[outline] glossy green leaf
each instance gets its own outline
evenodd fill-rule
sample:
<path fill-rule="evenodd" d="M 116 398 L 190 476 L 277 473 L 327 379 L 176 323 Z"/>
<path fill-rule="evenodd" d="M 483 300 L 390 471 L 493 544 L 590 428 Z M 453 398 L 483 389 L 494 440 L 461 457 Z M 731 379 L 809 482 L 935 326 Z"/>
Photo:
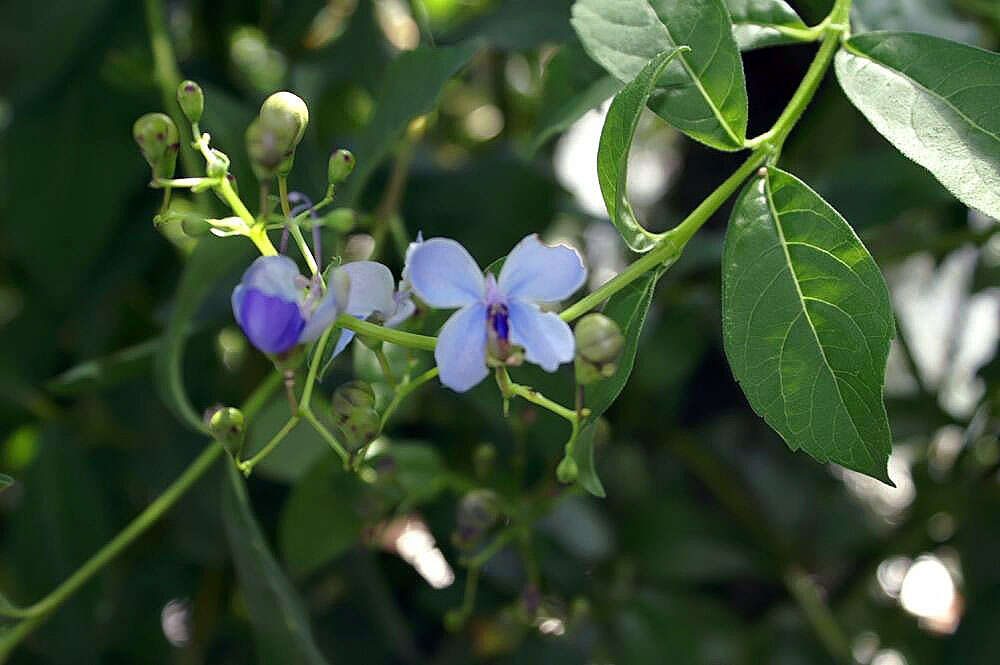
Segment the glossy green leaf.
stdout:
<path fill-rule="evenodd" d="M 9 487 L 14 484 L 15 480 L 11 477 L 7 475 L 0 473 L 0 492 L 1 492 Z"/>
<path fill-rule="evenodd" d="M 970 15 L 971 2 L 964 0 L 854 0 L 852 4 L 852 25 L 855 34 L 882 30 L 916 32 L 972 44 L 983 43 L 984 31 Z M 995 0 L 982 0 L 998 8 Z"/>
<path fill-rule="evenodd" d="M 597 168 L 600 186 L 610 218 L 628 246 L 636 252 L 646 252 L 653 248 L 662 235 L 649 232 L 640 224 L 628 199 L 627 190 L 627 172 L 629 151 L 642 112 L 660 77 L 671 61 L 687 49 L 675 48 L 654 57 L 640 72 L 615 98 L 610 107 L 604 123 L 598 149 Z"/>
<path fill-rule="evenodd" d="M 278 538 L 283 559 L 293 577 L 307 576 L 346 551 L 359 541 L 363 523 L 356 504 L 362 490 L 357 474 L 345 472 L 339 459 L 330 454 L 313 466 L 294 487 L 282 511 L 278 532 Z"/>
<path fill-rule="evenodd" d="M 770 46 L 799 42 L 809 39 L 808 27 L 793 9 L 783 0 L 725 0 L 732 18 L 734 37 L 741 50 L 750 50 Z"/>
<path fill-rule="evenodd" d="M 433 110 L 445 84 L 465 66 L 482 45 L 477 40 L 446 47 L 422 47 L 403 53 L 392 62 L 385 73 L 380 92 L 376 100 L 374 115 L 366 132 L 355 151 L 357 167 L 337 197 L 347 206 L 361 193 L 368 179 L 386 156 L 412 120 Z"/>
<path fill-rule="evenodd" d="M 580 45 L 572 44 L 563 47 L 553 56 L 546 67 L 542 89 L 542 94 L 533 143 L 535 150 L 539 148 L 551 137 L 565 130 L 588 111 L 593 110 L 621 89 L 621 82 L 608 74 L 590 59 Z"/>
<path fill-rule="evenodd" d="M 307 613 L 293 586 L 275 560 L 251 509 L 244 480 L 233 464 L 227 464 L 222 500 L 223 521 L 240 585 L 250 616 L 258 651 L 258 660 L 262 663 L 281 663 L 285 665 L 325 665 L 326 661 L 316 646 Z"/>
<path fill-rule="evenodd" d="M 201 416 L 191 403 L 183 384 L 183 349 L 189 328 L 199 308 L 212 289 L 218 285 L 219 280 L 236 267 L 241 261 L 249 263 L 251 245 L 243 238 L 224 239 L 210 238 L 200 243 L 189 258 L 179 283 L 168 325 L 161 339 L 154 366 L 158 389 L 165 403 L 180 420 L 197 431 L 204 431 L 204 424 Z"/>
<path fill-rule="evenodd" d="M 627 82 L 636 78 L 649 61 L 661 53 L 683 45 L 689 46 L 692 52 L 680 55 L 663 73 L 649 107 L 668 122 L 693 138 L 721 150 L 734 151 L 742 148 L 747 128 L 747 95 L 741 57 L 732 32 L 732 23 L 729 12 L 721 0 L 578 0 L 573 6 L 571 22 L 590 56 L 617 78 Z"/>
<path fill-rule="evenodd" d="M 755 177 L 745 188 L 735 206 L 727 234 L 723 258 L 723 334 L 726 353 L 733 372 L 754 410 L 795 450 L 802 449 L 820 462 L 832 461 L 889 483 L 886 466 L 891 449 L 891 436 L 883 400 L 884 373 L 894 325 L 888 290 L 875 262 L 845 220 L 803 182 L 780 170 L 769 169 L 766 176 Z"/>
<path fill-rule="evenodd" d="M 633 369 L 643 326 L 652 301 L 656 285 L 663 272 L 662 270 L 647 273 L 624 288 L 609 299 L 602 312 L 618 324 L 625 338 L 625 343 L 616 373 L 609 378 L 586 387 L 584 404 L 592 412 L 583 422 L 585 426 L 593 424 L 614 402 L 625 386 Z"/>
<path fill-rule="evenodd" d="M 1000 105 L 997 100 L 1000 89 L 1000 54 L 925 35 L 909 33 L 866 33 L 850 39 L 836 57 L 836 72 L 841 85 L 848 97 L 880 133 L 905 155 L 928 170 L 962 202 L 1000 220 Z"/>

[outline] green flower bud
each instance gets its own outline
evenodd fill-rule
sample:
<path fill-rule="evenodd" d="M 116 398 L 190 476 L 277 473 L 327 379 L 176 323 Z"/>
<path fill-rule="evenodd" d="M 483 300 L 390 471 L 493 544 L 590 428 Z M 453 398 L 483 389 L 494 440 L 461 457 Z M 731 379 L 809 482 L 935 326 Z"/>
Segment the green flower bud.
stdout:
<path fill-rule="evenodd" d="M 196 82 L 189 80 L 185 80 L 178 86 L 177 93 L 177 100 L 184 114 L 190 123 L 197 123 L 200 121 L 204 107 L 204 95 L 202 89 Z"/>
<path fill-rule="evenodd" d="M 170 117 L 162 113 L 149 113 L 140 117 L 133 126 L 133 135 L 145 159 L 152 169 L 154 178 L 172 178 L 174 174 L 179 147 L 179 136 L 176 126 Z"/>
<path fill-rule="evenodd" d="M 608 378 L 617 371 L 617 364 L 623 349 L 625 341 L 618 324 L 603 314 L 591 313 L 582 318 L 575 327 L 576 352 L 575 367 L 578 384 L 587 385 Z"/>
<path fill-rule="evenodd" d="M 221 443 L 226 450 L 235 460 L 239 455 L 245 442 L 245 421 L 243 413 L 238 408 L 218 406 L 205 413 L 209 431 L 214 438 Z"/>
<path fill-rule="evenodd" d="M 325 227 L 342 232 L 349 232 L 355 227 L 358 217 L 356 211 L 350 208 L 343 207 L 334 209 L 322 217 L 316 222 Z"/>
<path fill-rule="evenodd" d="M 251 124 L 247 131 L 248 150 L 258 179 L 267 180 L 277 175 L 287 175 L 292 168 L 295 149 L 303 136 L 309 120 L 308 110 L 304 102 L 297 96 L 289 92 L 278 92 L 267 98 L 263 104 L 257 119 Z"/>
<path fill-rule="evenodd" d="M 348 177 L 355 167 L 355 157 L 351 152 L 345 149 L 337 149 L 331 156 L 328 163 L 328 184 L 333 185 L 341 183 Z"/>
<path fill-rule="evenodd" d="M 557 467 L 556 472 L 557 478 L 560 483 L 570 484 L 576 481 L 578 476 L 578 465 L 572 457 L 566 456 L 562 460 Z"/>
<path fill-rule="evenodd" d="M 342 385 L 335 390 L 331 403 L 331 411 L 336 425 L 345 440 L 346 447 L 353 452 L 369 444 L 378 436 L 380 428 L 380 418 L 374 408 L 375 394 L 371 386 L 363 381 L 352 381 Z"/>

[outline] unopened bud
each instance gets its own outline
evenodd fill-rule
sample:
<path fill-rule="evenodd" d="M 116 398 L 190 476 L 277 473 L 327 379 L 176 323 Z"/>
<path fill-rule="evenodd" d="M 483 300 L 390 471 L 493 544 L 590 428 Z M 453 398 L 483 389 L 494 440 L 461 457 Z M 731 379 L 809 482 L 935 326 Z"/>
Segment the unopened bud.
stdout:
<path fill-rule="evenodd" d="M 245 439 L 245 421 L 243 413 L 238 408 L 221 406 L 210 410 L 206 413 L 206 419 L 209 431 L 214 438 L 221 443 L 226 450 L 234 459 L 238 457 L 242 449 Z"/>
<path fill-rule="evenodd" d="M 189 122 L 196 123 L 200 122 L 204 107 L 204 95 L 200 86 L 196 82 L 189 80 L 185 80 L 179 85 L 177 91 L 177 101 Z"/>
<path fill-rule="evenodd" d="M 145 159 L 152 169 L 154 178 L 173 178 L 179 146 L 179 136 L 176 126 L 170 117 L 162 113 L 149 113 L 140 117 L 133 126 L 133 135 Z"/>
<path fill-rule="evenodd" d="M 355 167 L 355 157 L 351 152 L 345 149 L 337 149 L 331 156 L 328 163 L 328 184 L 333 185 L 341 183 L 348 177 Z"/>
<path fill-rule="evenodd" d="M 625 341 L 618 324 L 603 314 L 593 313 L 582 318 L 575 327 L 576 354 L 575 365 L 577 382 L 586 385 L 608 378 L 616 372 Z"/>
<path fill-rule="evenodd" d="M 461 536 L 472 536 L 477 538 L 495 525 L 500 515 L 499 500 L 495 492 L 485 489 L 478 489 L 469 492 L 463 496 L 458 505 L 456 519 L 459 532 Z"/>
<path fill-rule="evenodd" d="M 334 209 L 322 217 L 316 222 L 327 228 L 342 232 L 349 232 L 355 227 L 358 217 L 356 211 L 350 208 L 343 207 Z"/>
<path fill-rule="evenodd" d="M 297 96 L 289 92 L 278 92 L 266 98 L 257 117 L 247 129 L 247 147 L 255 173 L 260 180 L 268 180 L 277 175 L 287 175 L 292 168 L 295 150 L 305 131 L 309 118 L 308 110 L 304 102 Z"/>
<path fill-rule="evenodd" d="M 560 483 L 570 484 L 576 481 L 578 476 L 578 466 L 576 462 L 572 457 L 567 456 L 558 464 L 556 471 L 557 478 Z"/>
<path fill-rule="evenodd" d="M 494 445 L 490 443 L 481 443 L 476 448 L 473 454 L 473 466 L 476 476 L 480 478 L 485 478 L 492 470 L 495 463 L 497 453 Z"/>
<path fill-rule="evenodd" d="M 342 385 L 335 390 L 331 403 L 331 411 L 337 427 L 342 435 L 349 450 L 355 451 L 369 444 L 378 436 L 380 428 L 380 418 L 374 408 L 375 394 L 370 385 L 361 381 L 352 381 Z"/>

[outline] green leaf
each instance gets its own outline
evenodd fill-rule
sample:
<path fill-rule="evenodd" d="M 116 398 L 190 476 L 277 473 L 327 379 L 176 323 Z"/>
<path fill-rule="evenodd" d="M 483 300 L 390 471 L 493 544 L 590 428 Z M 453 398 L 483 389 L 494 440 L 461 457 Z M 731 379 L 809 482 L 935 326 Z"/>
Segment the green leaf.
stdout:
<path fill-rule="evenodd" d="M 783 0 L 726 0 L 732 19 L 734 37 L 740 49 L 745 51 L 770 46 L 808 41 L 808 27 L 791 7 Z"/>
<path fill-rule="evenodd" d="M 223 483 L 222 508 L 225 528 L 241 589 L 250 615 L 258 650 L 258 660 L 262 663 L 281 663 L 285 665 L 325 665 L 326 661 L 316 646 L 307 614 L 295 590 L 275 560 L 252 512 L 243 478 L 232 464 L 227 464 L 227 476 Z"/>
<path fill-rule="evenodd" d="M 733 151 L 742 149 L 747 128 L 747 95 L 741 57 L 732 33 L 732 23 L 729 12 L 721 0 L 601 0 L 578 0 L 573 6 L 571 21 L 588 53 L 616 78 L 627 82 L 636 78 L 649 61 L 659 54 L 682 45 L 690 46 L 691 53 L 679 55 L 658 81 L 658 90 L 648 106 L 675 127 L 695 139 L 720 150 Z"/>
<path fill-rule="evenodd" d="M 563 47 L 553 56 L 545 70 L 539 114 L 537 119 L 533 144 L 536 151 L 551 137 L 565 130 L 588 111 L 593 110 L 620 90 L 621 82 L 606 73 L 588 57 L 585 51 L 577 43 Z"/>
<path fill-rule="evenodd" d="M 1000 89 L 1000 54 L 925 35 L 906 33 L 867 33 L 850 39 L 836 57 L 836 72 L 841 85 L 848 97 L 880 133 L 905 155 L 928 170 L 962 202 L 1000 220 L 1000 108 L 995 92 Z"/>
<path fill-rule="evenodd" d="M 603 127 L 598 150 L 597 167 L 600 186 L 611 220 L 629 247 L 636 252 L 646 252 L 653 248 L 662 235 L 648 232 L 639 222 L 627 197 L 627 178 L 628 156 L 639 119 L 643 110 L 663 72 L 674 58 L 688 49 L 682 47 L 669 50 L 654 57 L 640 72 L 615 98 L 610 107 Z"/>
<path fill-rule="evenodd" d="M 307 576 L 352 547 L 359 539 L 363 525 L 356 502 L 363 491 L 356 474 L 345 472 L 339 459 L 329 454 L 312 467 L 294 487 L 282 511 L 278 531 L 278 537 L 283 558 L 293 577 Z"/>
<path fill-rule="evenodd" d="M 594 453 L 596 438 L 597 424 L 591 424 L 583 429 L 578 435 L 573 450 L 573 458 L 577 465 L 577 482 L 589 493 L 599 498 L 605 498 L 606 492 L 596 470 L 594 460 Z"/>
<path fill-rule="evenodd" d="M 886 467 L 891 448 L 891 435 L 883 401 L 883 380 L 890 342 L 895 331 L 888 290 L 875 262 L 845 220 L 803 182 L 780 170 L 771 169 L 747 185 L 735 206 L 727 234 L 723 258 L 723 337 L 728 360 L 753 409 L 781 436 L 792 450 L 802 449 L 820 462 L 832 461 L 889 483 Z"/>
<path fill-rule="evenodd" d="M 374 171 L 389 153 L 412 119 L 433 110 L 445 84 L 463 68 L 480 48 L 478 40 L 447 47 L 422 47 L 402 53 L 387 68 L 375 106 L 374 116 L 356 151 L 357 166 L 352 175 L 345 183 L 339 196 L 346 206 L 355 200 Z"/>
<path fill-rule="evenodd" d="M 912 0 L 908 1 L 888 0 L 854 0 L 852 7 L 852 20 L 855 34 L 867 32 L 885 30 L 923 33 L 952 40 L 973 44 L 982 43 L 984 39 L 983 30 L 972 18 L 958 11 L 960 4 L 969 4 L 950 0 Z M 995 0 L 985 0 L 996 7 Z M 962 10 L 968 11 L 971 7 L 963 6 Z"/>
<path fill-rule="evenodd" d="M 209 238 L 200 242 L 189 258 L 181 278 L 168 324 L 157 352 L 154 365 L 158 388 L 165 403 L 180 420 L 197 431 L 205 431 L 205 426 L 201 416 L 192 405 L 183 384 L 183 348 L 191 322 L 204 300 L 218 282 L 242 261 L 249 263 L 251 245 L 243 238 L 229 239 Z"/>
<path fill-rule="evenodd" d="M 640 335 L 652 300 L 656 285 L 664 269 L 649 272 L 631 283 L 609 299 L 602 312 L 618 324 L 625 339 L 625 343 L 616 373 L 609 378 L 586 387 L 584 404 L 592 412 L 583 422 L 583 428 L 592 425 L 614 402 L 626 384 L 632 371 L 638 348 Z"/>
<path fill-rule="evenodd" d="M 0 473 L 0 492 L 1 492 L 9 487 L 14 484 L 15 480 L 11 477 L 7 475 Z M 3 601 L 2 597 L 0 597 L 0 601 Z"/>
<path fill-rule="evenodd" d="M 53 378 L 46 384 L 46 388 L 56 394 L 67 396 L 75 395 L 86 392 L 92 392 L 115 385 L 127 379 L 141 374 L 152 364 L 152 360 L 160 347 L 160 338 L 156 337 L 99 358 L 92 359 L 81 363 Z"/>
<path fill-rule="evenodd" d="M 584 404 L 591 412 L 582 422 L 579 435 L 573 449 L 573 456 L 578 468 L 578 482 L 585 490 L 600 498 L 605 497 L 605 490 L 598 476 L 594 461 L 594 448 L 598 418 L 611 406 L 624 388 L 633 369 L 641 333 L 657 283 L 664 269 L 648 272 L 611 297 L 601 312 L 618 323 L 626 340 L 617 370 L 613 376 L 585 388 Z"/>

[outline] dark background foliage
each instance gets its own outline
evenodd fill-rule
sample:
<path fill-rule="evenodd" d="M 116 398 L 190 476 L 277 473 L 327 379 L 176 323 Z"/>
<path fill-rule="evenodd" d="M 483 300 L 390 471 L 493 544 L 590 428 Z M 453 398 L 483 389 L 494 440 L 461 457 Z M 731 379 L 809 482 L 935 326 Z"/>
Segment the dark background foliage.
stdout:
<path fill-rule="evenodd" d="M 247 485 L 256 519 L 310 614 L 317 643 L 329 663 L 828 663 L 798 582 L 814 579 L 860 660 L 880 665 L 996 662 L 1000 600 L 996 413 L 997 237 L 922 170 L 893 151 L 847 103 L 831 74 L 787 147 L 782 164 L 818 189 L 855 227 L 891 279 L 904 341 L 890 363 L 888 405 L 897 448 L 891 469 L 895 490 L 825 467 L 789 450 L 751 411 L 726 366 L 720 336 L 718 259 L 728 207 L 719 212 L 657 289 L 631 382 L 608 416 L 610 431 L 596 453 L 607 499 L 576 496 L 548 506 L 527 549 L 541 579 L 542 613 L 566 633 L 548 635 L 520 617 L 527 572 L 513 549 L 502 553 L 484 572 L 474 615 L 463 631 L 445 630 L 443 614 L 461 603 L 464 573 L 446 590 L 434 591 L 397 554 L 366 544 L 366 529 L 404 501 L 416 506 L 453 566 L 456 494 L 439 480 L 449 472 L 471 477 L 476 446 L 494 445 L 498 462 L 479 482 L 516 498 L 522 483 L 547 490 L 565 438 L 564 423 L 519 403 L 505 422 L 495 390 L 488 384 L 465 396 L 427 388 L 402 408 L 390 430 L 391 482 L 367 485 L 339 474 L 319 441 L 302 430 Z M 129 132 L 139 114 L 162 108 L 142 2 L 17 0 L 0 5 L 0 467 L 18 482 L 0 495 L 0 586 L 11 599 L 28 603 L 48 592 L 159 493 L 207 443 L 178 424 L 161 401 L 152 372 L 153 351 L 172 309 L 185 255 L 149 223 L 159 202 Z M 607 222 L 583 206 L 557 162 L 570 134 L 532 150 L 539 124 L 559 96 L 542 101 L 543 67 L 557 47 L 576 48 L 566 0 L 425 0 L 437 44 L 483 40 L 469 67 L 445 85 L 413 157 L 399 212 L 410 234 L 455 236 L 485 266 L 530 231 L 574 239 L 596 258 L 621 257 L 622 249 L 599 250 Z M 277 89 L 293 89 L 309 103 L 312 121 L 292 176 L 292 188 L 321 194 L 329 150 L 383 139 L 372 119 L 414 99 L 386 89 L 386 68 L 417 35 L 408 4 L 369 0 L 167 1 L 165 14 L 184 75 L 203 83 L 208 101 L 204 127 L 233 159 L 243 193 L 253 190 L 242 134 L 264 96 Z M 253 642 L 250 618 L 253 592 L 237 582 L 221 463 L 179 505 L 60 610 L 13 658 L 16 663 L 244 663 L 269 651 Z M 268 370 L 265 359 L 243 345 L 228 308 L 228 294 L 246 261 L 234 261 L 197 316 L 184 364 L 193 404 L 239 403 Z M 660 159 L 646 170 L 670 185 L 642 210 L 651 227 L 668 229 L 739 164 L 647 119 L 637 144 Z M 996 4 L 981 0 L 856 0 L 856 27 L 921 30 L 995 49 L 1000 30 Z M 776 119 L 812 57 L 812 45 L 747 53 L 752 135 Z M 909 559 L 943 563 L 958 594 L 935 623 L 906 613 L 895 596 Z M 381 161 L 355 201 L 363 212 L 379 205 L 392 165 Z M 326 394 L 369 358 L 342 357 L 320 390 Z M 793 2 L 810 24 L 829 10 L 824 0 Z M 570 381 L 566 371 L 555 379 L 527 373 L 525 381 L 555 387 Z M 255 426 L 266 432 L 281 417 L 271 408 Z M 62 372 L 97 357 L 104 360 L 56 380 Z M 933 603 L 941 576 L 922 581 Z M 383 258 L 398 271 L 401 257 L 390 247 Z M 573 176 L 593 169 L 592 148 Z M 168 641 L 171 616 L 184 627 Z"/>

